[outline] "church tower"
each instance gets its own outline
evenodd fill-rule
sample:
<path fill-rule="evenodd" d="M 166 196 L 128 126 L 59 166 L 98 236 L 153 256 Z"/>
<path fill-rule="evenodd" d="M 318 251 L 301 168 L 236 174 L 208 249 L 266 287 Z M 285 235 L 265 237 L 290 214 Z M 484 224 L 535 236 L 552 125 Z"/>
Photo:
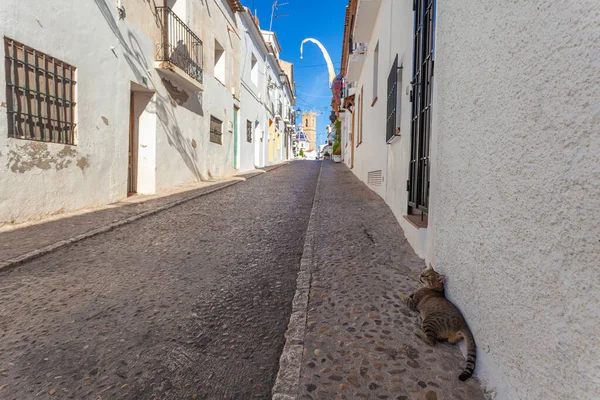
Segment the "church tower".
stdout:
<path fill-rule="evenodd" d="M 308 150 L 309 152 L 314 150 L 318 147 L 316 141 L 316 118 L 317 116 L 315 112 L 304 112 L 302 115 L 302 123 L 301 130 L 305 133 L 307 137 L 310 142 L 310 145 Z"/>

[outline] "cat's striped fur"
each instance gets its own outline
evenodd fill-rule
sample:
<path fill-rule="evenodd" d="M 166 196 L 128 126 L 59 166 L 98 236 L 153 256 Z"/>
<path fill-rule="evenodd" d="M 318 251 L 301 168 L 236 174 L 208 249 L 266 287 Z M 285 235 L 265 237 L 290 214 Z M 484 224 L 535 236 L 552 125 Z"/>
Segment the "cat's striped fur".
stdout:
<path fill-rule="evenodd" d="M 409 296 L 403 296 L 404 301 L 411 310 L 420 312 L 422 331 L 416 331 L 417 335 L 430 345 L 434 346 L 438 340 L 447 340 L 451 343 L 455 343 L 463 337 L 467 347 L 467 361 L 466 366 L 459 376 L 459 380 L 464 381 L 471 377 L 475 369 L 476 357 L 476 345 L 473 335 L 460 311 L 449 301 L 445 298 L 444 287 L 445 276 L 439 274 L 430 266 L 420 275 L 420 281 L 425 286 Z"/>

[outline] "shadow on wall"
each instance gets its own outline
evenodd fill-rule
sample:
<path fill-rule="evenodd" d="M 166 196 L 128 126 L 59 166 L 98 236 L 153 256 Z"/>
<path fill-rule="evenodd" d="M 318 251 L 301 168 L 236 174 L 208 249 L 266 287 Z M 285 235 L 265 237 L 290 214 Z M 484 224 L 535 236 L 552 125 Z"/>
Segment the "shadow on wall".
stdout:
<path fill-rule="evenodd" d="M 198 155 L 191 141 L 184 137 L 174 111 L 178 104 L 202 116 L 204 115 L 201 103 L 196 95 L 191 96 L 186 92 L 177 88 L 163 78 L 161 79 L 167 90 L 169 97 L 163 96 L 153 87 L 155 91 L 156 112 L 157 118 L 166 134 L 169 145 L 175 148 L 188 168 L 198 181 L 208 179 L 199 170 L 197 161 Z M 136 37 L 132 32 L 128 31 L 126 40 L 120 30 L 116 20 L 105 0 L 94 0 L 109 27 L 118 40 L 123 49 L 123 56 L 129 67 L 135 76 L 138 83 L 142 84 L 144 78 L 154 87 L 152 76 L 150 71 L 153 66 L 148 66 L 144 53 Z M 156 21 L 157 29 L 161 28 L 155 9 L 156 5 L 154 0 L 148 0 L 148 4 Z M 182 101 L 183 97 L 187 100 Z"/>

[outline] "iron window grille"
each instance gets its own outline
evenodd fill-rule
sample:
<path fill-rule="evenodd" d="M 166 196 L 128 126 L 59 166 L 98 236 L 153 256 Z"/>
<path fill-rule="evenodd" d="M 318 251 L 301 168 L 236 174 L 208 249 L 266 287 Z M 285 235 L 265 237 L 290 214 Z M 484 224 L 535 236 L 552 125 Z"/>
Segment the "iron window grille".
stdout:
<path fill-rule="evenodd" d="M 413 74 L 411 100 L 412 104 L 411 127 L 411 152 L 410 169 L 408 185 L 409 199 L 408 203 L 409 209 L 409 214 L 416 214 L 427 215 L 428 211 L 430 166 L 429 167 L 430 148 L 432 95 L 434 66 L 434 20 L 435 0 L 415 0 L 414 30 L 413 45 Z"/>
<path fill-rule="evenodd" d="M 156 57 L 157 61 L 162 61 L 169 62 L 180 68 L 187 74 L 199 82 L 203 83 L 203 71 L 202 64 L 203 44 L 201 40 L 169 7 L 163 6 L 156 7 L 157 15 L 161 28 L 161 40 L 158 45 Z"/>
<path fill-rule="evenodd" d="M 252 121 L 248 120 L 247 121 L 247 130 L 246 134 L 247 134 L 246 138 L 248 143 L 251 143 L 252 141 L 252 137 L 253 125 Z"/>
<path fill-rule="evenodd" d="M 8 117 L 8 136 L 14 138 L 75 145 L 75 91 L 76 83 L 75 76 L 76 68 L 64 62 L 9 38 L 4 37 L 7 109 Z"/>
<path fill-rule="evenodd" d="M 396 136 L 398 136 L 398 117 L 397 119 L 398 111 L 398 81 L 399 71 L 403 70 L 398 65 L 398 55 L 396 55 L 392 68 L 388 77 L 387 88 L 387 109 L 386 132 L 386 142 L 389 143 Z"/>
<path fill-rule="evenodd" d="M 222 144 L 222 130 L 223 122 L 217 118 L 211 115 L 210 120 L 210 141 L 217 144 Z"/>

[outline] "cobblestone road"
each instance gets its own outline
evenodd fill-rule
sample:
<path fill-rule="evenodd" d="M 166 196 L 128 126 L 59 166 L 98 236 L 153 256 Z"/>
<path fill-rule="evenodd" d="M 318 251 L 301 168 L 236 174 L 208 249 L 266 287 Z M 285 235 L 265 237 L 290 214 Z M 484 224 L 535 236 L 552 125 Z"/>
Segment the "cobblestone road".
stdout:
<path fill-rule="evenodd" d="M 244 182 L 49 254 L 20 266 L 0 271 L 0 399 L 61 398 L 90 399 L 184 399 L 188 398 L 227 399 L 269 398 L 277 370 L 295 288 L 296 277 L 320 166 L 318 162 L 297 162 Z"/>
<path fill-rule="evenodd" d="M 304 400 L 357 399 L 408 400 L 484 400 L 484 395 L 476 379 L 460 382 L 457 377 L 466 362 L 457 346 L 439 343 L 433 349 L 415 336 L 414 332 L 418 327 L 418 315 L 409 311 L 400 299 L 400 292 L 410 294 L 420 287 L 415 279 L 425 266 L 424 261 L 416 256 L 389 207 L 345 166 L 324 161 L 315 203 L 315 221 L 310 223 L 315 237 L 312 264 L 312 273 L 298 395 L 292 397 Z"/>

